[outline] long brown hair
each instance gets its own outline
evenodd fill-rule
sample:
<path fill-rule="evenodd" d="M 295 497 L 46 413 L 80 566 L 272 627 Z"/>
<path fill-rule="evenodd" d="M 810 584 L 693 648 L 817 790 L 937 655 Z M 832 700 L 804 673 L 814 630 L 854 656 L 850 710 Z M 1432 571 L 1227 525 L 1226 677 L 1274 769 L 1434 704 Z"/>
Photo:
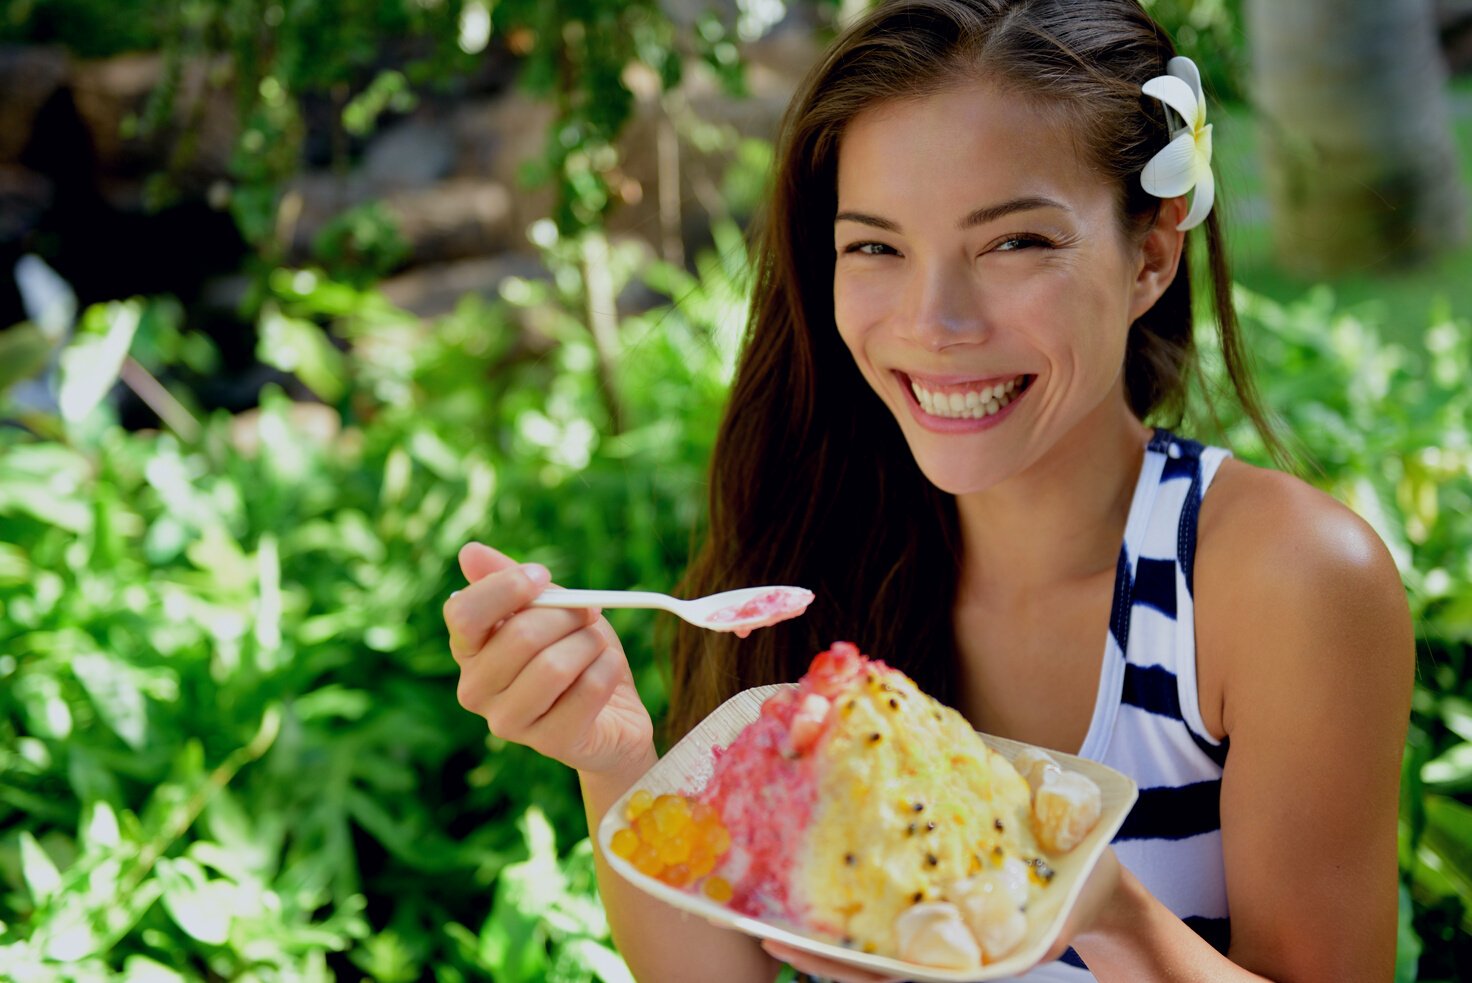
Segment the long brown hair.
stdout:
<path fill-rule="evenodd" d="M 672 649 L 670 736 L 680 737 L 724 699 L 744 687 L 797 679 L 814 653 L 843 638 L 905 671 L 937 698 L 953 702 L 956 656 L 951 613 L 961 560 L 955 499 L 932 486 L 915 464 L 896 423 L 861 375 L 834 326 L 832 224 L 837 205 L 836 152 L 844 127 L 861 111 L 884 101 L 922 96 L 968 80 L 986 80 L 1059 116 L 1094 166 L 1116 184 L 1121 225 L 1134 237 L 1144 234 L 1161 205 L 1138 184 L 1143 165 L 1171 138 L 1164 110 L 1139 90 L 1147 79 L 1162 74 L 1175 49 L 1165 32 L 1132 0 L 900 0 L 882 4 L 842 34 L 800 85 L 780 126 L 773 183 L 757 241 L 752 317 L 711 464 L 709 531 L 681 586 L 688 596 L 748 584 L 795 584 L 814 589 L 817 598 L 805 616 L 755 633 L 746 640 L 678 625 Z M 1171 426 L 1179 422 L 1195 363 L 1189 255 L 1161 299 L 1131 327 L 1125 365 L 1126 398 L 1137 416 Z M 1217 325 L 1228 374 L 1243 408 L 1271 448 L 1278 446 L 1252 389 L 1234 313 L 1220 226 L 1214 209 L 1205 225 Z"/>

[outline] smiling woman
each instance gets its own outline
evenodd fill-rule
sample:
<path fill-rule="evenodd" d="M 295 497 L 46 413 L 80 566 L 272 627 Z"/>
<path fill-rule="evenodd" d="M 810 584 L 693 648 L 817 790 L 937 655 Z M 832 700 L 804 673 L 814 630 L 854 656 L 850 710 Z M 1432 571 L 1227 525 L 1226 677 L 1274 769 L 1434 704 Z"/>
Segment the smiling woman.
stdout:
<path fill-rule="evenodd" d="M 1071 136 L 1025 102 L 990 84 L 970 82 L 925 97 L 891 102 L 860 114 L 845 130 L 837 159 L 838 213 L 835 220 L 834 317 L 840 335 L 868 383 L 894 415 L 922 473 L 936 486 L 953 495 L 982 491 L 1031 466 L 1062 437 L 1087 424 L 1097 431 L 1133 427 L 1139 446 L 1149 439 L 1123 396 L 1124 353 L 1130 323 L 1153 304 L 1174 272 L 1180 238 L 1166 228 L 1144 240 L 1151 247 L 1146 254 L 1120 230 L 1114 188 L 1070 152 Z"/>
<path fill-rule="evenodd" d="M 898 0 L 882 4 L 841 36 L 799 89 L 785 118 L 760 246 L 750 329 L 712 462 L 710 531 L 684 584 L 688 596 L 759 583 L 802 584 L 816 594 L 807 614 L 741 639 L 681 627 L 672 654 L 671 731 L 681 735 L 740 689 L 798 679 L 809 654 L 845 638 L 897 668 L 981 731 L 1090 758 L 1132 776 L 1141 793 L 1051 956 L 1028 981 L 1142 980 L 1197 975 L 1214 979 L 1384 980 L 1396 950 L 1396 794 L 1411 682 L 1411 627 L 1398 573 L 1382 543 L 1354 513 L 1288 475 L 1235 462 L 1228 451 L 1175 435 L 1195 365 L 1188 230 L 1205 237 L 1220 347 L 1238 400 L 1269 446 L 1278 446 L 1251 389 L 1233 310 L 1209 168 L 1211 141 L 1195 70 L 1134 0 Z M 578 767 L 592 825 L 656 760 L 649 724 L 611 631 L 601 619 L 523 609 L 544 583 L 478 546 L 461 556 L 472 585 L 447 615 L 462 671 L 461 699 L 503 735 Z M 602 868 L 600 883 L 618 944 L 639 979 L 766 980 L 777 970 L 767 952 L 819 976 L 869 983 L 876 978 L 841 964 L 702 926 L 667 932 L 667 911 Z"/>

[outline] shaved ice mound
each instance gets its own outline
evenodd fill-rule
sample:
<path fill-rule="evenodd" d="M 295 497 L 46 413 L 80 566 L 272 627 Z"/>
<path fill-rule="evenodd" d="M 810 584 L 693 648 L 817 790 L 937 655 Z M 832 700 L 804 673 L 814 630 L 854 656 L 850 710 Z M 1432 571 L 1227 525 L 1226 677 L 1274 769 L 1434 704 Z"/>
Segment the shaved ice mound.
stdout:
<path fill-rule="evenodd" d="M 961 715 L 923 693 L 909 677 L 843 642 L 818 655 L 796 687 L 779 691 L 727 747 L 713 749 L 713 772 L 704 787 L 687 799 L 725 849 L 712 860 L 701 853 L 703 880 L 678 871 L 683 884 L 752 917 L 787 923 L 859 951 L 941 967 L 966 969 L 1004 958 L 1027 934 L 1027 907 L 1048 889 L 1053 874 L 1046 857 L 1074 845 L 1098 818 L 1098 788 L 1077 773 L 1065 773 L 1042 751 L 1026 760 L 1027 776 L 985 744 Z"/>

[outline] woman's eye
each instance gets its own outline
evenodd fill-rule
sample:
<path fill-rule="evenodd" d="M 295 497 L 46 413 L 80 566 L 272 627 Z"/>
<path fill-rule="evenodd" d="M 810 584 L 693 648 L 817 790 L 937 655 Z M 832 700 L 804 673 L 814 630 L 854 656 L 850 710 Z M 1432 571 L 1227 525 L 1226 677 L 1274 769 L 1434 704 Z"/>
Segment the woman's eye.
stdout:
<path fill-rule="evenodd" d="M 887 252 L 895 252 L 884 243 L 872 242 L 860 242 L 851 244 L 844 248 L 844 253 L 854 253 L 872 256 L 883 255 Z"/>
<path fill-rule="evenodd" d="M 999 251 L 1009 252 L 1022 250 L 1035 247 L 1047 247 L 1051 245 L 1047 240 L 1035 235 L 1014 235 L 1002 240 L 995 248 Z"/>

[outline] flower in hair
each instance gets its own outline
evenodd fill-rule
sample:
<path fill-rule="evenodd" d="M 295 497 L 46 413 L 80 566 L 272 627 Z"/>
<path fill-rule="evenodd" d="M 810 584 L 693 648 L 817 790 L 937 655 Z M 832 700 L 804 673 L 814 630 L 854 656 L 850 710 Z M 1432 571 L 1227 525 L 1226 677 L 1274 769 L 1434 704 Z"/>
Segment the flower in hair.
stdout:
<path fill-rule="evenodd" d="M 1206 219 L 1214 199 L 1214 181 L 1210 165 L 1212 153 L 1212 126 L 1206 122 L 1206 106 L 1199 71 L 1191 58 L 1176 56 L 1167 63 L 1167 74 L 1150 79 L 1142 87 L 1143 93 L 1159 100 L 1180 116 L 1184 126 L 1172 129 L 1172 140 L 1145 165 L 1140 180 L 1145 191 L 1160 198 L 1178 197 L 1195 188 L 1195 193 L 1188 214 L 1177 226 L 1177 230 L 1189 230 Z"/>

